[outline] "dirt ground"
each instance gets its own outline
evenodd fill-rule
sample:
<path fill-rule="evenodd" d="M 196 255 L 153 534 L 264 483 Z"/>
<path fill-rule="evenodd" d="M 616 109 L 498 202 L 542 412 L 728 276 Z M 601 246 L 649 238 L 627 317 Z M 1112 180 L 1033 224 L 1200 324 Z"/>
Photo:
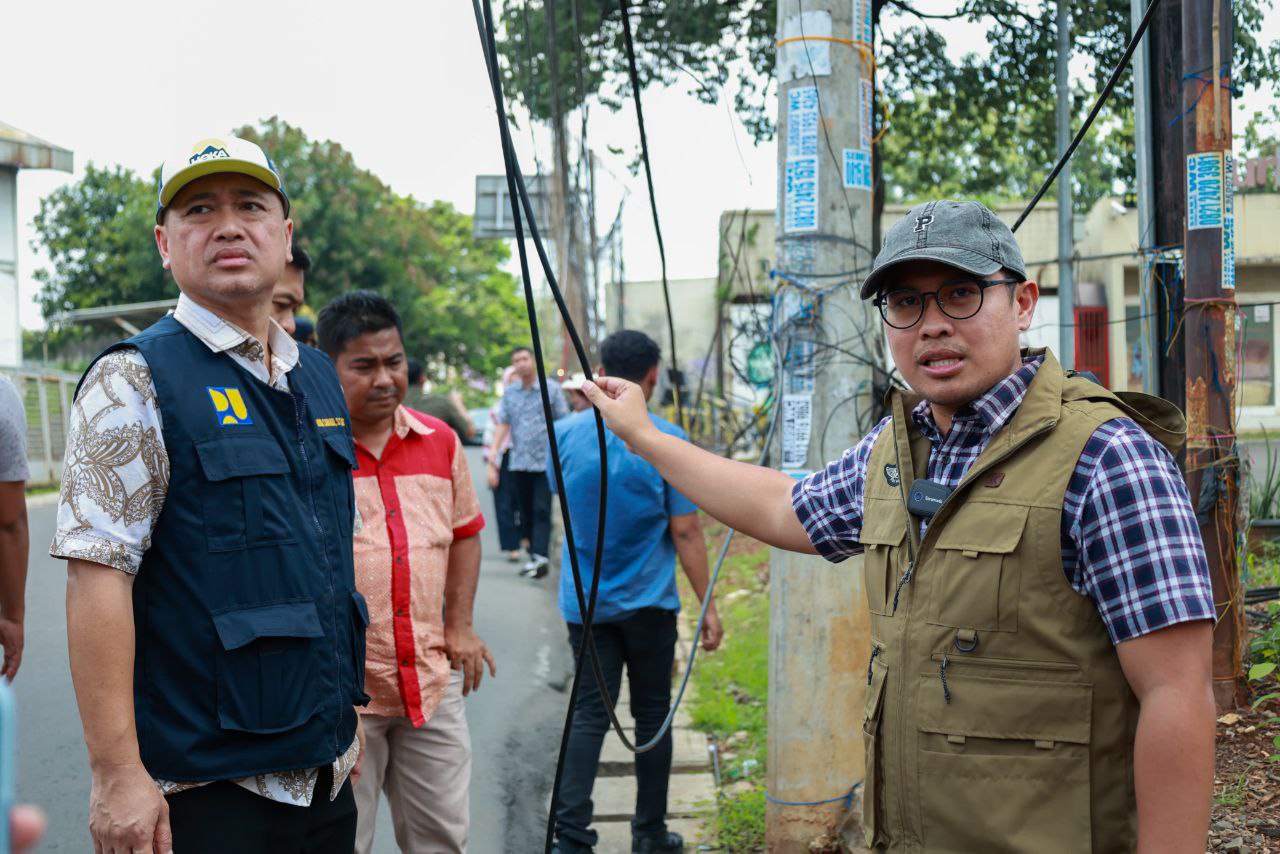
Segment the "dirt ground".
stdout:
<path fill-rule="evenodd" d="M 1280 852 L 1280 761 L 1271 761 L 1270 757 L 1280 752 L 1272 740 L 1280 734 L 1280 699 L 1273 699 L 1254 709 L 1244 708 L 1220 717 L 1217 730 L 1217 752 L 1214 795 L 1208 850 L 1215 852 Z M 1251 627 L 1261 621 L 1250 619 Z M 1261 614 L 1262 608 L 1256 608 L 1254 613 Z"/>

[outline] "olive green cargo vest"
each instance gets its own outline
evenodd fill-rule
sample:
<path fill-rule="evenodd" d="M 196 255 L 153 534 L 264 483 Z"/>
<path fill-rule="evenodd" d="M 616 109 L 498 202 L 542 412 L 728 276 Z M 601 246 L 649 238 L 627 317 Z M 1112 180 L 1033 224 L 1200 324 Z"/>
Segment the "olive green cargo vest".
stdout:
<path fill-rule="evenodd" d="M 1139 710 L 1095 604 L 1071 588 L 1062 567 L 1060 526 L 1064 493 L 1085 444 L 1099 424 L 1129 416 L 1170 449 L 1181 446 L 1186 423 L 1173 405 L 1146 395 L 1111 392 L 1085 379 L 1067 375 L 1048 352 L 1015 416 L 996 435 L 934 516 L 924 537 L 905 509 L 905 492 L 916 477 L 926 477 L 930 444 L 907 415 L 920 398 L 894 391 L 889 398 L 894 418 L 872 447 L 866 482 L 862 541 L 873 639 L 865 713 L 864 829 L 868 846 L 877 850 L 944 852 L 1129 852 L 1137 845 L 1132 748 Z"/>

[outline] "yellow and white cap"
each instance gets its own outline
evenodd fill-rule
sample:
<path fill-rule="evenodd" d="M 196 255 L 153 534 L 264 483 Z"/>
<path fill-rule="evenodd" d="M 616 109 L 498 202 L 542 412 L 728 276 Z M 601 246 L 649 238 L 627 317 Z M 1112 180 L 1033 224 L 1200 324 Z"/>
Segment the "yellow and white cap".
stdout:
<path fill-rule="evenodd" d="M 204 138 L 192 145 L 187 153 L 165 160 L 161 168 L 156 217 L 159 224 L 165 208 L 185 185 L 207 175 L 219 173 L 240 173 L 257 179 L 279 194 L 283 203 L 285 216 L 289 215 L 290 205 L 279 170 L 258 144 L 233 136 Z"/>

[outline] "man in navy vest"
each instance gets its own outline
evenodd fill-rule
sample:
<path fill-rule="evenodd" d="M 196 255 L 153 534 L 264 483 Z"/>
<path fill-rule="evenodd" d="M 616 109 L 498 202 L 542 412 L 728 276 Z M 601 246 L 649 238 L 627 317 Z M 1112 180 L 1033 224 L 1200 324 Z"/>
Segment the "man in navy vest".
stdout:
<path fill-rule="evenodd" d="M 89 828 L 96 850 L 107 852 L 351 852 L 357 817 L 350 782 L 360 755 L 355 704 L 363 704 L 365 606 L 354 585 L 352 556 L 354 451 L 343 394 L 329 357 L 295 342 L 270 316 L 272 291 L 291 254 L 289 203 L 276 168 L 257 145 L 232 136 L 202 140 L 162 166 L 155 235 L 160 255 L 182 292 L 174 314 L 104 352 L 90 367 L 76 392 L 53 555 L 69 560 L 67 611 L 70 661 L 92 772 Z"/>

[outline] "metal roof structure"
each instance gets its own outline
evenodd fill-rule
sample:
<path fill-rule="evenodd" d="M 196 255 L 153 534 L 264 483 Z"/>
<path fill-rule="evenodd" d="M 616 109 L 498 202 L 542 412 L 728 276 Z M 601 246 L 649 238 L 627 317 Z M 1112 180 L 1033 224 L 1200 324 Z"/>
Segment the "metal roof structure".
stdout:
<path fill-rule="evenodd" d="M 67 172 L 73 172 L 73 153 L 10 125 L 0 122 L 0 165 L 21 168 L 37 168 L 52 169 Z"/>

